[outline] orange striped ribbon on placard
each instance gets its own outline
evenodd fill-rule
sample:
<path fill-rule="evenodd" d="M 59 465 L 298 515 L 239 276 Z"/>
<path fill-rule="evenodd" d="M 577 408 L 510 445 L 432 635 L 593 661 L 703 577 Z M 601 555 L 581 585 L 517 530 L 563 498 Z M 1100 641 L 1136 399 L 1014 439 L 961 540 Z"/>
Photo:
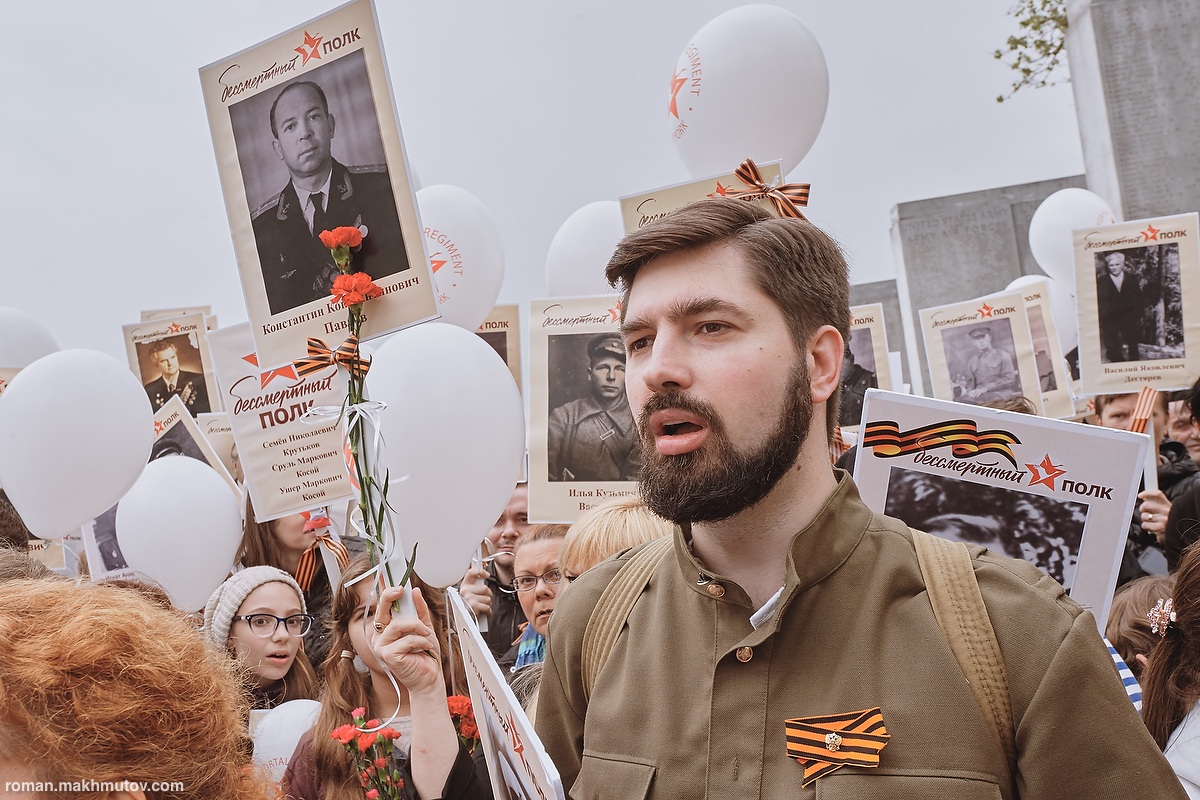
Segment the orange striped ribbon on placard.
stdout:
<path fill-rule="evenodd" d="M 902 432 L 895 421 L 870 422 L 864 426 L 861 447 L 870 448 L 876 457 L 888 458 L 950 446 L 953 455 L 960 459 L 990 453 L 1000 455 L 1017 467 L 1016 461 L 1010 446 L 1021 442 L 1014 434 L 1003 430 L 978 431 L 974 420 L 966 419 L 939 422 Z"/>
<path fill-rule="evenodd" d="M 735 176 L 751 189 L 745 190 L 725 190 L 725 197 L 743 197 L 747 199 L 757 199 L 749 195 L 761 195 L 770 201 L 780 218 L 795 218 L 807 220 L 799 208 L 807 206 L 810 190 L 810 183 L 791 183 L 775 186 L 766 183 L 759 169 L 753 160 L 748 158 L 735 170 Z"/>
<path fill-rule="evenodd" d="M 879 766 L 880 753 L 890 738 L 885 728 L 881 709 L 876 707 L 868 710 L 836 714 L 787 719 L 785 725 L 788 756 L 795 759 L 805 767 L 801 787 L 844 766 L 871 768 Z"/>
<path fill-rule="evenodd" d="M 339 566 L 344 571 L 349 565 L 349 554 L 345 546 L 336 540 L 328 532 L 317 535 L 317 541 L 302 553 L 297 568 L 295 578 L 303 591 L 308 592 L 321 560 L 319 549 L 323 543 L 332 552 Z"/>
<path fill-rule="evenodd" d="M 359 358 L 358 337 L 351 335 L 334 351 L 323 340 L 313 337 L 307 337 L 308 356 L 293 362 L 299 377 L 305 377 L 330 365 L 340 364 L 346 367 L 354 378 L 365 376 L 370 364 L 369 360 Z"/>
<path fill-rule="evenodd" d="M 1157 401 L 1158 391 L 1148 386 L 1141 389 L 1134 409 L 1130 431 L 1140 433 L 1146 433 L 1153 409 Z"/>

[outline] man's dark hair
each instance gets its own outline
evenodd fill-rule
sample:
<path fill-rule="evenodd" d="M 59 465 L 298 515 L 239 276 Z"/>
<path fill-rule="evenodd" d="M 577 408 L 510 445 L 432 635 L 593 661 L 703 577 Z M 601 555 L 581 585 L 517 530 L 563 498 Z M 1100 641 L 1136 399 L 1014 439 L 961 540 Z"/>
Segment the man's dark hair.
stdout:
<path fill-rule="evenodd" d="M 286 86 L 277 96 L 273 102 L 270 111 L 270 127 L 274 138 L 278 139 L 277 124 L 275 116 L 277 106 L 284 95 L 293 90 L 302 87 L 307 87 L 313 89 L 317 94 L 325 113 L 328 114 L 328 104 L 326 96 L 323 90 L 317 83 L 310 81 L 301 81 Z"/>
<path fill-rule="evenodd" d="M 754 203 L 736 199 L 716 198 L 694 202 L 623 238 L 604 272 L 610 284 L 622 290 L 622 321 L 628 304 L 629 294 L 639 269 L 656 257 L 726 242 L 737 249 L 753 271 L 758 287 L 776 302 L 782 310 L 797 348 L 803 350 L 812 334 L 823 325 L 831 325 L 848 341 L 850 319 L 848 266 L 838 243 L 814 225 L 799 219 L 779 219 Z M 840 386 L 826 402 L 827 433 L 832 438 L 839 419 Z"/>

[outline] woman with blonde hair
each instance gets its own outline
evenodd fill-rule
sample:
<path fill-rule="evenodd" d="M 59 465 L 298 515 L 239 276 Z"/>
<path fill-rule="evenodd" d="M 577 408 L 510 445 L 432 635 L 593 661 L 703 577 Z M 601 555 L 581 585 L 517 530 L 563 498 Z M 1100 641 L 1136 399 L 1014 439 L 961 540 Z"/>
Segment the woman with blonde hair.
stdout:
<path fill-rule="evenodd" d="M 72 797 L 114 797 L 193 800 L 265 800 L 269 792 L 265 779 L 252 767 L 236 665 L 221 652 L 209 646 L 187 620 L 126 589 L 99 584 L 37 579 L 6 581 L 0 594 L 0 775 L 11 781 L 140 783 L 145 787 L 112 793 L 76 792 Z"/>
<path fill-rule="evenodd" d="M 673 535 L 676 525 L 652 513 L 639 496 L 617 498 L 598 504 L 583 512 L 568 529 L 559 556 L 559 566 L 568 582 L 607 558 L 626 549 L 663 536 Z"/>

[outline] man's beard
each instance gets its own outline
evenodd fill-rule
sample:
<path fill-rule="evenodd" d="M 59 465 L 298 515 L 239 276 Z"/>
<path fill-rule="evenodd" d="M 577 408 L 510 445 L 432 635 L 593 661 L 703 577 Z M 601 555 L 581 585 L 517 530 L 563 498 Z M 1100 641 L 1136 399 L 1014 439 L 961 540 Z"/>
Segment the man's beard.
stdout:
<path fill-rule="evenodd" d="M 792 368 L 781 413 L 775 428 L 757 449 L 747 453 L 739 452 L 731 443 L 722 421 L 712 406 L 681 391 L 651 396 L 639 414 L 643 464 L 639 485 L 640 496 L 654 513 L 677 524 L 720 521 L 731 517 L 761 501 L 795 463 L 800 450 L 810 431 L 813 413 L 810 385 L 806 368 L 802 364 Z M 650 424 L 651 413 L 669 409 L 678 409 L 698 416 L 707 422 L 708 436 L 699 449 L 680 455 L 662 455 L 657 450 Z"/>

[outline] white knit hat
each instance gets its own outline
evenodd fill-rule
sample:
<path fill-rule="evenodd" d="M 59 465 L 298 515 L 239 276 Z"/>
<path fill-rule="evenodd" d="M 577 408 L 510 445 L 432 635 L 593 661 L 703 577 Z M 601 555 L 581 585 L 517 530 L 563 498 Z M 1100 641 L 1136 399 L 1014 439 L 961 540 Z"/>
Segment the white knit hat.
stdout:
<path fill-rule="evenodd" d="M 304 595 L 299 585 L 290 574 L 271 566 L 254 566 L 233 574 L 220 585 L 209 598 L 204 610 L 204 620 L 202 629 L 214 644 L 221 648 L 226 646 L 233 618 L 248 595 L 260 586 L 275 581 L 284 583 L 293 588 L 299 597 L 302 612 L 307 613 Z"/>

